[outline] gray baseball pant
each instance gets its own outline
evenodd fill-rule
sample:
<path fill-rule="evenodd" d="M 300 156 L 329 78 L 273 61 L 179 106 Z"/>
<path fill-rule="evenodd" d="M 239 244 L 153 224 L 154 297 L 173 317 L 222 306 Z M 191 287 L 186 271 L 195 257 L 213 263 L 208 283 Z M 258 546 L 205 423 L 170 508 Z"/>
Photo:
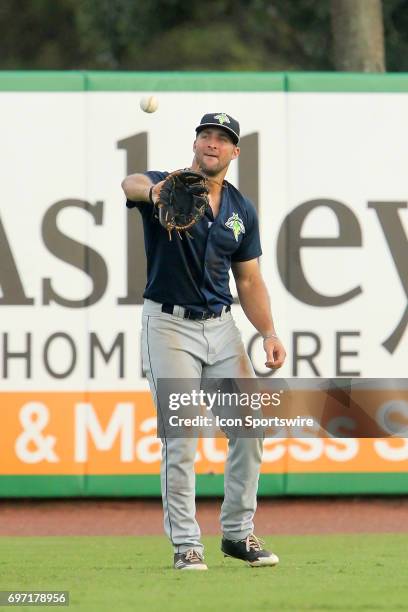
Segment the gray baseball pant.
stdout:
<path fill-rule="evenodd" d="M 204 320 L 183 319 L 184 310 L 180 307 L 175 307 L 173 314 L 162 313 L 160 303 L 145 299 L 142 320 L 142 357 L 143 369 L 148 379 L 155 404 L 157 409 L 157 378 L 190 379 L 213 378 L 243 378 L 256 377 L 253 368 L 242 341 L 240 333 L 230 312 L 224 312 L 219 318 Z M 176 552 L 183 552 L 192 548 L 203 554 L 200 529 L 196 520 L 194 463 L 198 438 L 162 438 L 161 485 L 164 515 L 164 529 Z M 221 526 L 225 538 L 232 540 L 241 540 L 253 532 L 259 474 L 262 457 L 263 440 L 252 438 L 231 438 L 228 442 L 228 452 L 224 475 L 224 499 L 221 510 Z"/>

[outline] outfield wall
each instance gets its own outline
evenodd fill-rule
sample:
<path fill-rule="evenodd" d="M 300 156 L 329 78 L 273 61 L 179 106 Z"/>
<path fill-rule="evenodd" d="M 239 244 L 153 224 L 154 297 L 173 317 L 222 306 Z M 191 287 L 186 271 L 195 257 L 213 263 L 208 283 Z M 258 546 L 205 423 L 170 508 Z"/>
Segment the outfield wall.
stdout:
<path fill-rule="evenodd" d="M 241 120 L 242 156 L 231 165 L 228 178 L 253 200 L 258 210 L 263 248 L 262 271 L 271 295 L 276 326 L 289 352 L 280 376 L 406 378 L 408 358 L 408 245 L 407 241 L 408 75 L 261 73 L 204 73 L 4 72 L 0 74 L 0 109 L 2 142 L 0 226 L 0 402 L 2 414 L 0 437 L 0 496 L 129 495 L 157 495 L 160 446 L 155 436 L 155 415 L 147 383 L 141 372 L 140 333 L 145 264 L 139 212 L 126 210 L 120 184 L 126 174 L 151 168 L 170 170 L 190 164 L 195 126 L 204 112 L 225 111 Z M 408 493 L 408 440 L 267 440 L 259 493 L 267 495 L 383 493 Z M 221 494 L 225 447 L 222 441 L 202 440 L 197 454 L 198 494 Z M 238 306 L 232 307 L 258 375 L 267 377 L 260 340 Z M 160 110 L 151 116 L 140 111 L 139 99 L 148 92 L 158 95 Z"/>

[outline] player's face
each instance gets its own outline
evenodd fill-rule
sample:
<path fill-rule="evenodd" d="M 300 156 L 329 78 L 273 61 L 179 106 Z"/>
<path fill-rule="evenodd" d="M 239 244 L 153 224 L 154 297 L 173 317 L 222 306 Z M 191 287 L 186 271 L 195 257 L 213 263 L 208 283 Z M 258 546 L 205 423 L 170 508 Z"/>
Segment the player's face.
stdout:
<path fill-rule="evenodd" d="M 217 128 L 206 128 L 199 132 L 193 146 L 193 150 L 195 154 L 195 161 L 205 174 L 209 176 L 214 176 L 218 175 L 227 169 L 230 162 L 239 155 L 239 148 L 234 144 L 229 136 L 224 130 Z"/>

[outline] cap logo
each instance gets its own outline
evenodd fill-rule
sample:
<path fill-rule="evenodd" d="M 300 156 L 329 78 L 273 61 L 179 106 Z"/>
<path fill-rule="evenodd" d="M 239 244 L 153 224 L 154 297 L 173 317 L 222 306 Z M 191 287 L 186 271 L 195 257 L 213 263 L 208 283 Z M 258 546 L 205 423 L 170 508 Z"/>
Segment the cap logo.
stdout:
<path fill-rule="evenodd" d="M 230 119 L 229 118 L 225 113 L 220 113 L 222 114 L 215 115 L 214 118 L 218 120 L 218 122 L 222 125 L 225 123 L 230 123 Z"/>

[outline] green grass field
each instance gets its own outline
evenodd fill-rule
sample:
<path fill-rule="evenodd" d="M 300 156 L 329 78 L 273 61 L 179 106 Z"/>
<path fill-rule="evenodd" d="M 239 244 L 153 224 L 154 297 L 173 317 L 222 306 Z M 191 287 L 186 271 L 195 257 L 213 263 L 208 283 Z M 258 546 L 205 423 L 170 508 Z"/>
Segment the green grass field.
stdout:
<path fill-rule="evenodd" d="M 219 538 L 204 538 L 207 562 L 210 568 L 208 572 L 182 572 L 171 569 L 171 549 L 165 537 L 0 537 L 0 590 L 70 590 L 70 608 L 90 612 L 121 611 L 164 612 L 170 611 L 269 610 L 289 610 L 299 612 L 303 610 L 391 611 L 408 609 L 408 534 L 369 535 L 285 536 L 266 538 L 266 543 L 281 557 L 281 564 L 275 568 L 253 569 L 238 561 L 223 558 L 219 550 Z M 27 610 L 27 607 L 13 607 L 14 610 Z"/>

